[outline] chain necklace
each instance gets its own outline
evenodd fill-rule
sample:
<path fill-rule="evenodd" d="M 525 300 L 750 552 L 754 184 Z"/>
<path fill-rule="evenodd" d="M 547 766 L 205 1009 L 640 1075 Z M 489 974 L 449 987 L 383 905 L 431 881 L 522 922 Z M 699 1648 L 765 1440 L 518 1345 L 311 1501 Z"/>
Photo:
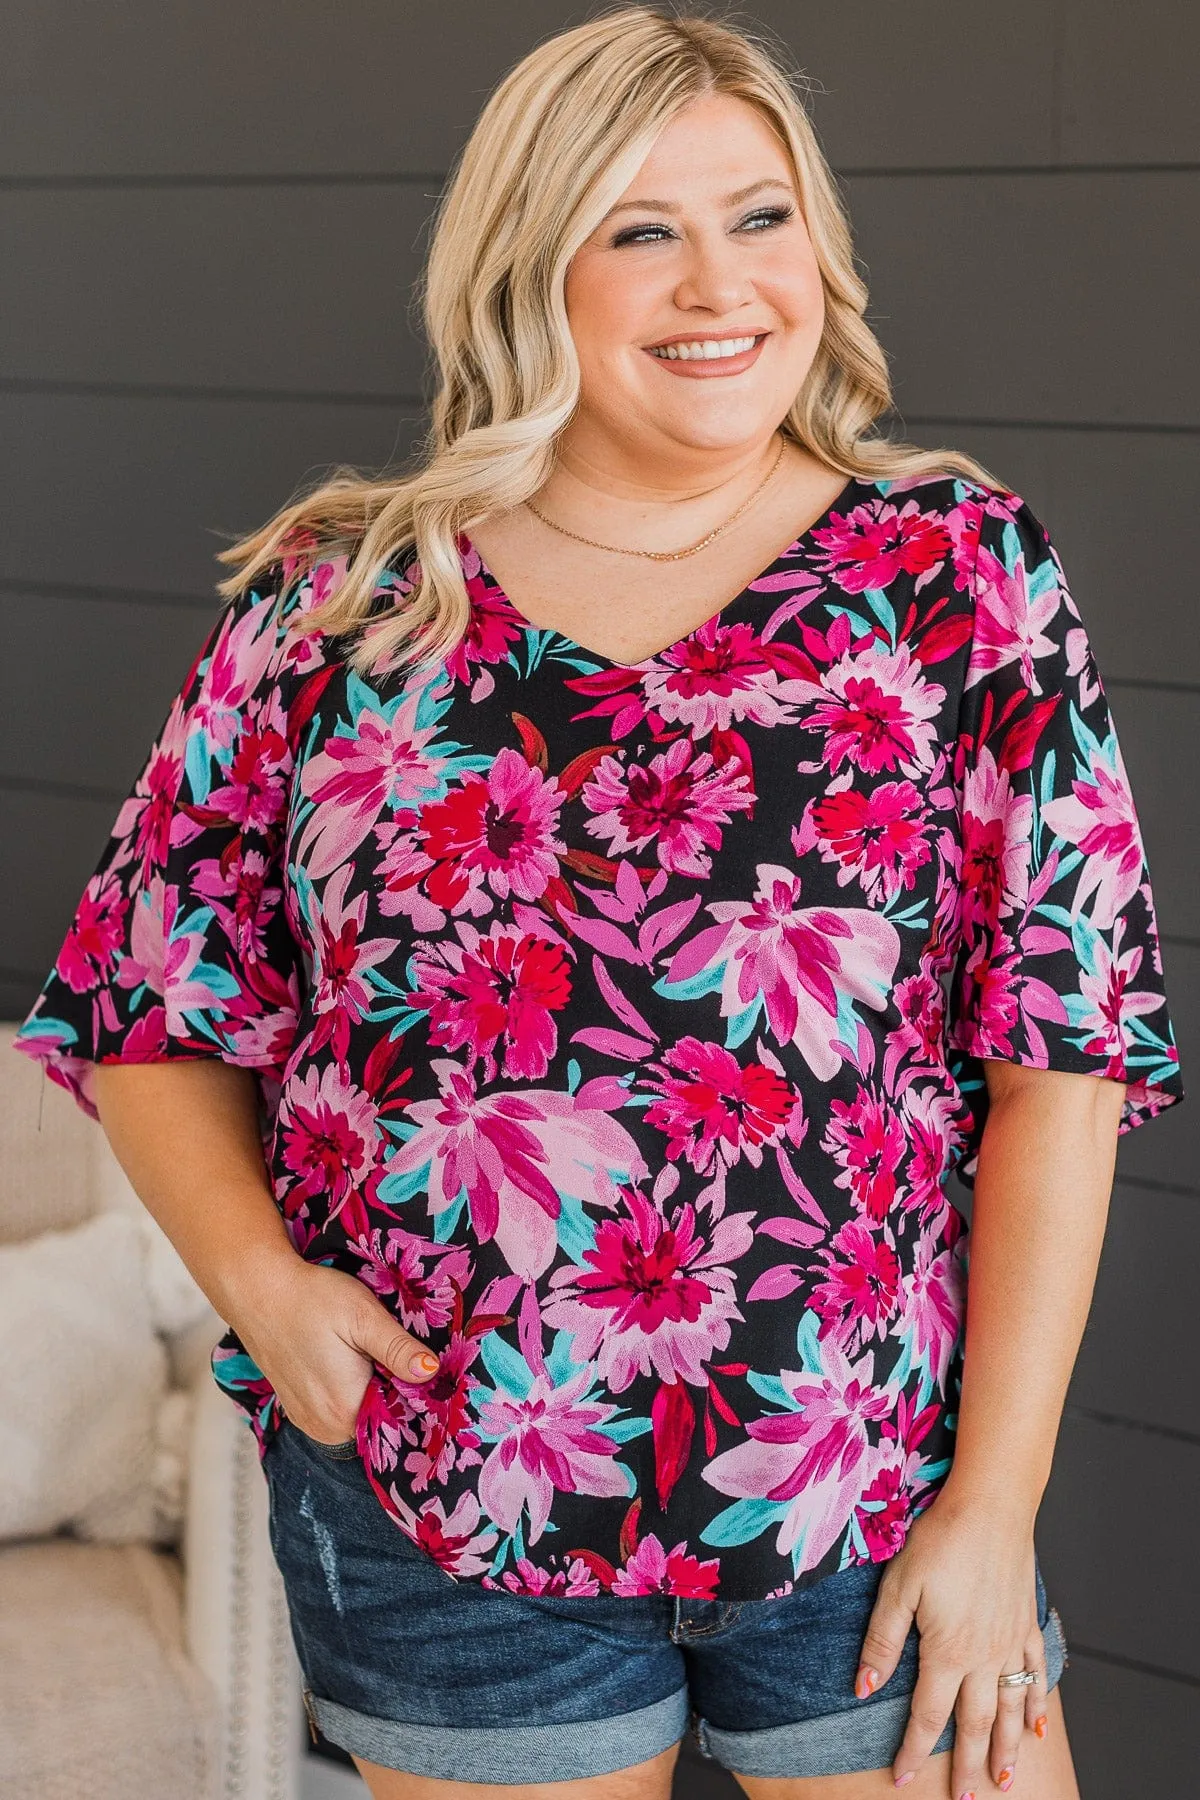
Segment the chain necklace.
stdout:
<path fill-rule="evenodd" d="M 528 498 L 524 503 L 539 519 L 560 533 L 588 545 L 617 553 L 664 561 L 680 559 L 691 555 L 703 548 L 731 525 L 759 495 L 778 470 L 786 445 L 786 439 L 781 436 L 779 451 L 771 468 L 760 483 L 730 517 L 694 544 L 681 550 L 669 552 L 657 552 L 604 544 L 568 530 L 547 517 Z"/>

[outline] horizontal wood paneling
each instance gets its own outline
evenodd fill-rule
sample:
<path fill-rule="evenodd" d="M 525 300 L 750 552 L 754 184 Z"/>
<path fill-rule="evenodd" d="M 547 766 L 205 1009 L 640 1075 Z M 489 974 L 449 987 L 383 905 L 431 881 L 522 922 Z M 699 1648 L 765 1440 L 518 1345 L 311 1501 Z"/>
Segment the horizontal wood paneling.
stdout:
<path fill-rule="evenodd" d="M 7 584 L 90 586 L 205 596 L 229 570 L 214 560 L 217 551 L 273 514 L 301 486 L 308 488 L 336 462 L 354 462 L 370 474 L 405 456 L 426 421 L 383 405 L 363 407 L 265 401 L 181 400 L 0 394 L 0 488 L 6 500 L 5 530 L 0 541 L 0 580 Z"/>
<path fill-rule="evenodd" d="M 465 138 L 485 97 L 510 66 L 542 39 L 585 19 L 594 8 L 511 0 L 502 9 L 473 0 L 453 8 L 387 5 L 384 0 L 349 0 L 335 8 L 305 0 L 221 9 L 219 31 L 205 6 L 165 8 L 130 0 L 118 9 L 90 7 L 77 0 L 44 0 L 10 20 L 0 72 L 0 173 L 15 175 L 225 174 L 444 169 Z M 1052 18 L 1038 0 L 1010 0 L 1000 32 L 988 7 L 915 0 L 900 11 L 862 0 L 796 10 L 793 0 L 762 0 L 737 15 L 746 26 L 776 32 L 817 89 L 811 103 L 830 156 L 841 163 L 870 166 L 1046 163 L 1054 156 Z"/>
<path fill-rule="evenodd" d="M 1200 368 L 1195 357 L 1163 350 L 1190 342 L 1196 311 L 1195 260 L 1180 250 L 1192 242 L 1200 199 L 1200 171 L 1002 176 L 849 177 L 846 184 L 857 247 L 872 292 L 868 315 L 892 359 L 901 411 L 1034 422 L 1193 425 L 1200 421 Z"/>
<path fill-rule="evenodd" d="M 156 190 L 0 194 L 0 224 L 16 251 L 5 259 L 10 334 L 0 375 L 20 379 L 387 396 L 421 394 L 425 360 L 414 290 L 434 198 L 432 189 L 319 186 L 296 189 L 245 187 L 180 190 L 166 207 Z M 1196 306 L 1195 272 L 1180 254 L 1200 205 L 1200 172 L 1024 177 L 850 177 L 847 186 L 858 248 L 873 287 L 869 317 L 892 360 L 901 412 L 1028 421 L 1190 425 L 1200 422 L 1200 372 L 1188 360 L 1147 354 L 1148 341 L 1186 342 Z"/>
<path fill-rule="evenodd" d="M 0 943 L 5 967 L 12 971 L 9 1000 L 16 989 L 20 1017 L 31 1004 L 64 939 L 80 896 L 110 834 L 119 807 L 110 800 L 72 799 L 0 787 L 0 840 L 5 846 L 5 879 L 0 888 Z M 29 972 L 27 999 L 20 997 L 19 972 Z"/>
<path fill-rule="evenodd" d="M 1048 1594 L 1063 1618 L 1067 1639 L 1106 1653 L 1200 1679 L 1200 1642 L 1195 1623 L 1200 1602 L 1200 1564 L 1194 1554 L 1196 1498 L 1200 1491 L 1200 1447 L 1136 1429 L 1067 1416 L 1062 1427 L 1053 1474 L 1039 1518 L 1039 1550 Z"/>
<path fill-rule="evenodd" d="M 1200 692 L 1182 693 L 1150 688 L 1127 687 L 1113 690 L 1109 701 L 1138 810 L 1161 930 L 1168 935 L 1200 939 L 1200 883 L 1197 879 L 1197 848 L 1200 844 L 1200 782 L 1179 779 L 1181 767 L 1194 766 L 1200 739 Z"/>

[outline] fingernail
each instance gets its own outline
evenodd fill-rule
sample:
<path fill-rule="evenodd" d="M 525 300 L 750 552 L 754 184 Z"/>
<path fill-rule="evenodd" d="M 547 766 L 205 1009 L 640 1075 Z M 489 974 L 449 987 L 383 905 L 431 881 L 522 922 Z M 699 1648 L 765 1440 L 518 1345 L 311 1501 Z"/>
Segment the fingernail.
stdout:
<path fill-rule="evenodd" d="M 915 1771 L 909 1771 L 895 1778 L 894 1785 L 898 1788 L 905 1787 L 915 1779 Z"/>
<path fill-rule="evenodd" d="M 430 1376 L 436 1372 L 439 1366 L 439 1360 L 434 1354 L 427 1350 L 423 1350 L 414 1355 L 411 1359 L 409 1365 L 411 1373 L 418 1376 Z"/>
<path fill-rule="evenodd" d="M 860 1699 L 868 1697 L 874 1693 L 879 1684 L 879 1675 L 873 1668 L 864 1665 L 859 1668 L 855 1684 L 855 1695 Z"/>
<path fill-rule="evenodd" d="M 967 1791 L 960 1796 L 960 1800 L 977 1800 L 974 1791 Z"/>
<path fill-rule="evenodd" d="M 1010 1766 L 1001 1770 L 998 1782 L 998 1786 L 1002 1791 L 1006 1791 L 1012 1786 L 1015 1775 L 1015 1769 Z"/>
<path fill-rule="evenodd" d="M 1041 1715 L 1036 1720 L 1034 1726 L 1035 1735 L 1039 1738 L 1043 1739 L 1047 1736 L 1048 1722 L 1046 1715 Z"/>

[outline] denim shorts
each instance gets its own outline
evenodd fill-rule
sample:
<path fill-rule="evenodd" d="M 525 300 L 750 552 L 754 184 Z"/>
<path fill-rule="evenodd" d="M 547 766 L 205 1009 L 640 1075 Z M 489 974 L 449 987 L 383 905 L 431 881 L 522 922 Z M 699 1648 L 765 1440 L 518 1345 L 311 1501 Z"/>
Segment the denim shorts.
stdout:
<path fill-rule="evenodd" d="M 286 1420 L 265 1453 L 272 1549 L 282 1574 L 309 1718 L 327 1740 L 370 1762 L 433 1778 L 502 1785 L 580 1779 L 637 1765 L 667 1750 L 691 1729 L 701 1752 L 733 1772 L 762 1777 L 811 1777 L 886 1768 L 900 1747 L 917 1670 L 918 1633 L 913 1628 L 896 1673 L 878 1694 L 860 1701 L 853 1693 L 861 1646 L 885 1564 L 854 1566 L 783 1597 L 751 1601 L 679 1600 L 665 1595 L 576 1597 L 525 1596 L 454 1579 L 389 1519 L 374 1494 L 353 1442 L 326 1447 Z M 1058 1615 L 1048 1605 L 1039 1571 L 1037 1594 L 1051 1688 L 1061 1675 L 1066 1651 Z M 953 1720 L 935 1748 L 950 1748 Z"/>

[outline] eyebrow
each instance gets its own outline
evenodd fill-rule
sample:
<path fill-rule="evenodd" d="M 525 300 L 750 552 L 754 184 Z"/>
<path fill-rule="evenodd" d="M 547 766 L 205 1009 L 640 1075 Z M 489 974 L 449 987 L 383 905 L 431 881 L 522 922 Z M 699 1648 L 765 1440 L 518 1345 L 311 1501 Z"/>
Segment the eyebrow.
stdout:
<path fill-rule="evenodd" d="M 663 200 L 647 199 L 639 199 L 617 204 L 605 216 L 605 221 L 619 213 L 633 211 L 652 211 L 675 215 L 681 210 L 675 203 Z M 734 206 L 755 193 L 767 188 L 778 188 L 790 194 L 794 193 L 793 187 L 778 178 L 765 178 L 727 195 L 720 204 L 729 207 Z"/>

